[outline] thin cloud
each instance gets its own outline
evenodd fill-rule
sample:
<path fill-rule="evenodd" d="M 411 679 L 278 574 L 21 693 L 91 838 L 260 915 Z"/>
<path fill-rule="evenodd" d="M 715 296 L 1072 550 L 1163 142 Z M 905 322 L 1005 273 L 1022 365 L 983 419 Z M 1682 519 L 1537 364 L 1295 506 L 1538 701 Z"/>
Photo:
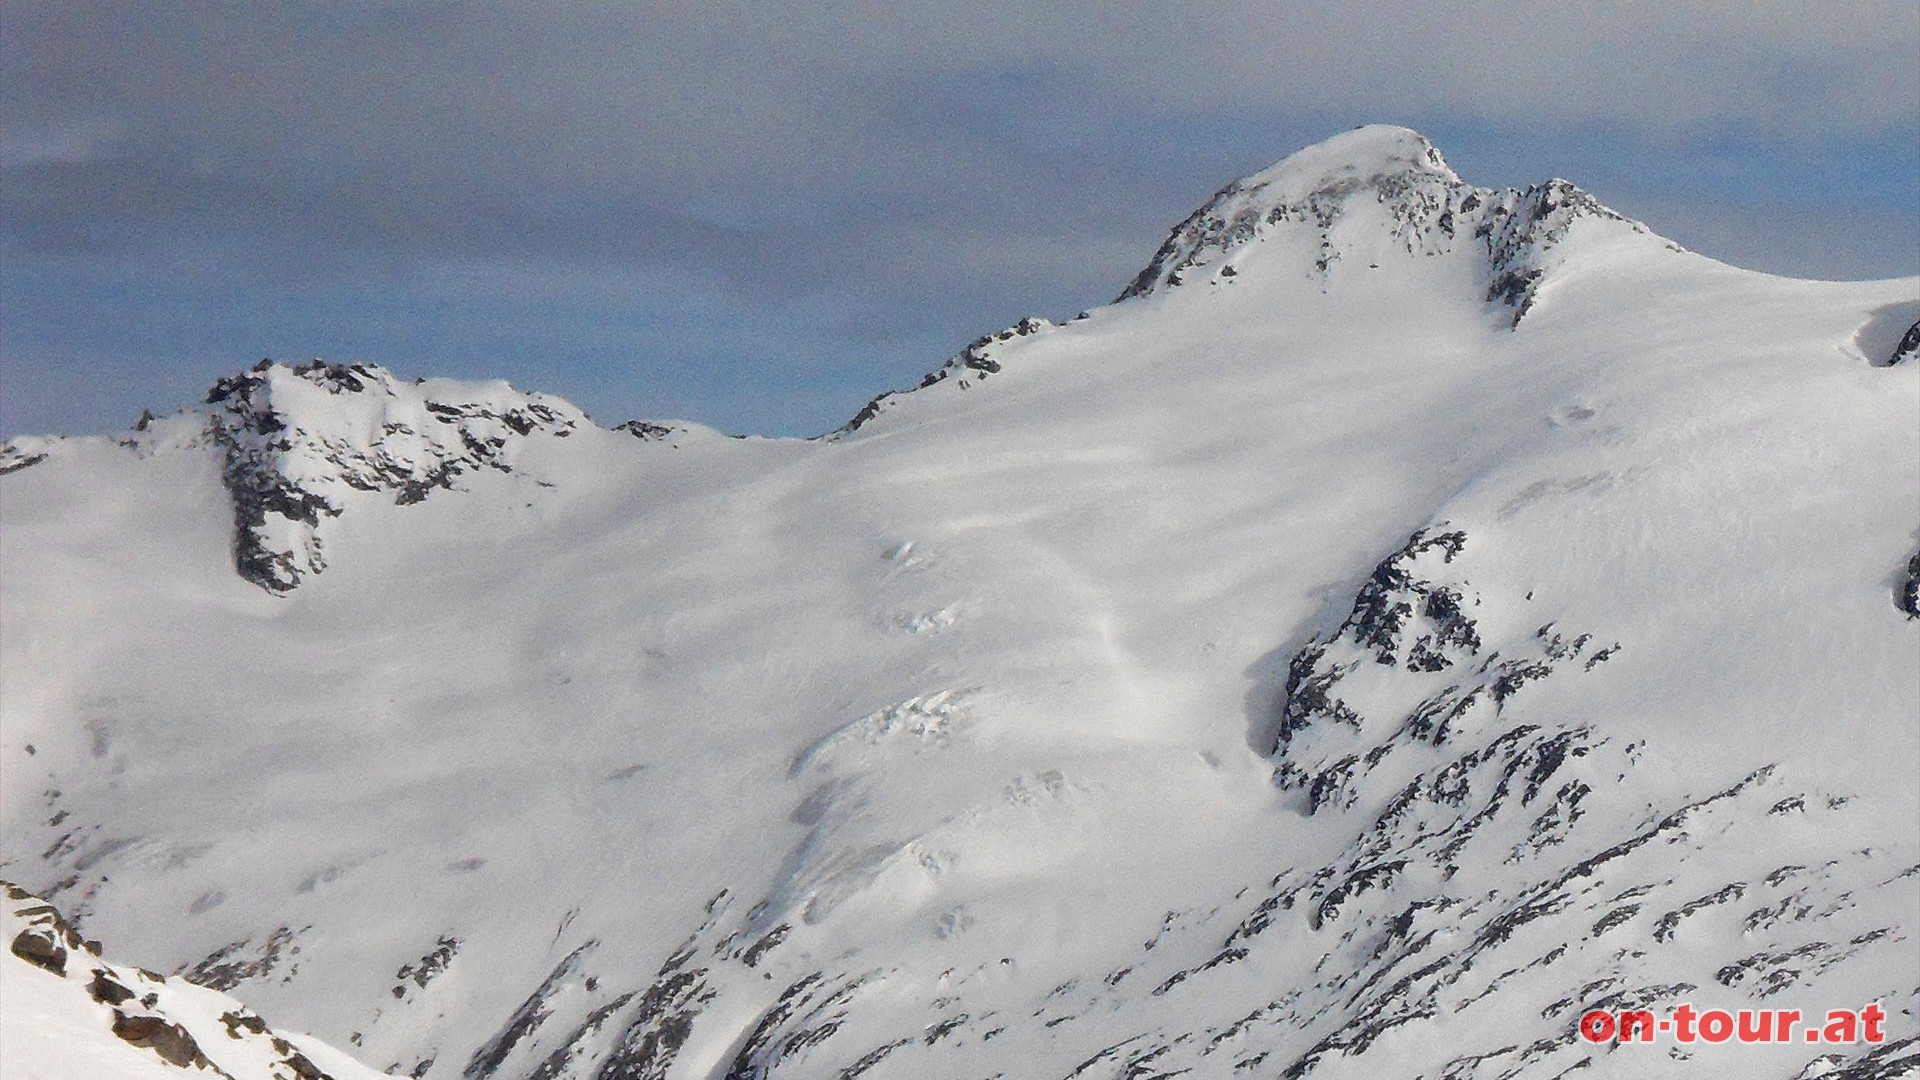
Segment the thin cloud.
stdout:
<path fill-rule="evenodd" d="M 1887 239 L 1845 225 L 1849 209 L 1885 205 L 1854 182 L 1835 185 L 1830 217 L 1802 215 L 1795 237 L 1767 247 L 1768 208 L 1819 203 L 1790 185 L 1831 175 L 1807 164 L 1835 158 L 1911 203 L 1920 186 L 1870 164 L 1920 140 L 1920 26 L 1910 3 L 1588 5 L 1584 8 L 1362 0 L 1347 4 L 1162 5 L 848 2 L 819 5 L 354 0 L 342 3 L 28 1 L 0 8 L 0 233 L 10 294 L 44 298 L 45 310 L 14 303 L 0 345 L 39 364 L 122 283 L 164 277 L 170 294 L 327 296 L 340 310 L 453 267 L 482 266 L 503 279 L 601 281 L 654 292 L 629 302 L 636 321 L 669 319 L 655 282 L 685 274 L 684 300 L 707 285 L 729 291 L 727 303 L 671 321 L 675 341 L 690 341 L 699 318 L 770 371 L 782 349 L 722 322 L 768 318 L 799 356 L 878 355 L 874 324 L 896 329 L 900 383 L 935 360 L 927 341 L 959 342 L 1028 313 L 1063 315 L 1112 296 L 1178 219 L 1220 184 L 1356 122 L 1386 120 L 1428 129 L 1471 181 L 1505 185 L 1565 174 L 1632 212 L 1651 205 L 1704 236 L 1676 238 L 1714 254 L 1789 273 L 1858 276 L 1884 271 Z M 512 289 L 496 283 L 448 303 L 481 310 Z M 616 319 L 621 300 L 597 295 L 596 319 Z M 396 325 L 387 347 L 402 348 L 419 336 Z M 1474 132 L 1499 137 L 1507 150 L 1474 146 Z M 1803 237 L 1832 223 L 1828 249 Z M 181 354 L 156 335 L 150 355 Z M 286 292 L 241 290 L 264 279 Z"/>

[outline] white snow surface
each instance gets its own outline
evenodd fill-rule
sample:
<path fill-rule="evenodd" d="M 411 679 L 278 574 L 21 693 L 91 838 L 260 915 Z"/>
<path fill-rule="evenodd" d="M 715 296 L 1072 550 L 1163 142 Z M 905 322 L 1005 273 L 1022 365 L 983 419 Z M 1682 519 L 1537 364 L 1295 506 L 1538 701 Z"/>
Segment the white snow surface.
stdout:
<path fill-rule="evenodd" d="M 1920 278 L 1841 284 L 1772 279 L 1684 252 L 1561 181 L 1505 193 L 1465 185 L 1417 133 L 1367 127 L 1230 186 L 1178 229 L 1121 301 L 1062 326 L 1033 320 L 975 343 L 914 392 L 884 396 L 850 427 L 821 440 L 729 439 L 696 425 L 605 430 L 565 403 L 494 384 L 407 383 L 374 366 L 258 369 L 248 387 L 119 439 L 16 440 L 0 463 L 0 874 L 48 898 L 127 961 L 204 981 L 397 1075 L 482 1078 L 1506 1077 L 1796 1076 L 1822 1058 L 1855 1077 L 1912 1075 L 1920 1058 L 1920 624 L 1897 606 L 1920 544 L 1920 366 L 1886 360 L 1920 306 Z M 1887 1008 L 1888 1045 L 1588 1047 L 1573 1032 L 1585 1008 L 1668 1007 Z M 234 486 L 265 495 L 255 522 L 235 510 Z"/>
<path fill-rule="evenodd" d="M 0 959 L 0 1076 L 12 1080 L 175 1080 L 190 1076 L 224 1076 L 234 1080 L 369 1080 L 380 1075 L 312 1037 L 273 1030 L 262 1018 L 227 995 L 178 979 L 102 961 L 95 954 L 97 943 L 84 942 L 50 904 L 8 886 L 0 928 L 8 944 L 31 936 L 59 951 L 52 966 L 27 960 L 17 946 Z"/>

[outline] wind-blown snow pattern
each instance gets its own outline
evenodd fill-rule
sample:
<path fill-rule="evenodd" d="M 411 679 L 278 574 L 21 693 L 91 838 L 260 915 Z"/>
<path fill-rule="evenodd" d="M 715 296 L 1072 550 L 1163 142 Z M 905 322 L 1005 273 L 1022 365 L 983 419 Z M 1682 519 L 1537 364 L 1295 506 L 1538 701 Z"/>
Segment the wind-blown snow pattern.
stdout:
<path fill-rule="evenodd" d="M 973 343 L 912 391 L 884 395 L 826 439 L 729 439 L 693 424 L 596 425 L 566 403 L 493 385 L 403 382 L 378 367 L 265 367 L 219 384 L 210 402 L 120 439 L 18 439 L 0 454 L 0 692 L 4 872 L 134 962 L 218 989 L 391 1073 L 435 1080 L 785 1080 L 803 1078 L 1892 1077 L 1920 1073 L 1920 799 L 1911 780 L 1920 757 L 1920 372 L 1899 343 L 1920 308 L 1920 278 L 1835 284 L 1767 278 L 1683 251 L 1561 181 L 1505 193 L 1466 185 L 1415 132 L 1365 127 L 1230 186 L 1178 229 L 1117 303 L 1060 325 L 1035 318 Z M 1885 1008 L 1884 1043 L 1590 1045 L 1576 1031 L 1585 1010 Z"/>

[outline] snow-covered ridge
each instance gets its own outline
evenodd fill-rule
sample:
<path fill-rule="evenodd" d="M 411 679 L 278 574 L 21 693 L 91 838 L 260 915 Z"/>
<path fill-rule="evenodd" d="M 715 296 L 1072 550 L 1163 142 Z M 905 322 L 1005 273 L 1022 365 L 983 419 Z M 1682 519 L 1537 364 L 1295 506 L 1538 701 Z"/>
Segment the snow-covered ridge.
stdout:
<path fill-rule="evenodd" d="M 313 362 L 296 366 L 263 360 L 249 370 L 216 381 L 203 406 L 159 418 L 148 412 L 117 443 L 139 455 L 209 449 L 218 454 L 234 513 L 234 563 L 238 574 L 270 592 L 283 595 L 326 568 L 326 522 L 342 515 L 356 498 L 377 494 L 403 506 L 418 503 L 482 470 L 510 473 L 527 440 L 566 438 L 595 425 L 583 411 L 557 396 L 519 391 L 503 380 L 401 379 L 380 365 Z M 0 447 L 0 476 L 37 465 L 59 451 L 64 439 L 23 436 Z M 632 420 L 619 428 L 643 441 L 660 441 L 686 429 Z"/>
<path fill-rule="evenodd" d="M 591 421 L 570 403 L 546 395 L 520 393 L 503 381 L 475 384 L 439 380 L 405 383 L 377 366 L 315 363 L 294 367 L 264 361 L 249 372 L 220 380 L 207 395 L 209 436 L 224 452 L 224 472 L 235 512 L 235 563 L 242 576 L 273 592 L 286 592 L 326 566 L 321 523 L 342 513 L 353 491 L 391 494 L 397 504 L 419 503 L 435 490 L 451 488 L 457 477 L 483 469 L 510 471 L 516 440 L 534 437 L 564 438 Z"/>
<path fill-rule="evenodd" d="M 102 961 L 100 943 L 83 939 L 54 906 L 11 884 L 0 882 L 5 898 L 0 903 L 0 935 L 9 945 L 9 956 L 0 957 L 0 985 L 6 1005 L 0 1023 L 0 1076 L 8 1080 L 53 1080 L 57 1077 L 112 1077 L 133 1080 L 218 1076 L 233 1080 L 366 1080 L 381 1075 L 309 1036 L 281 1032 L 230 996 L 177 978 Z"/>
<path fill-rule="evenodd" d="M 1652 237 L 1645 226 L 1624 218 L 1566 180 L 1555 179 L 1523 189 L 1493 190 L 1467 184 L 1450 168 L 1430 141 L 1410 129 L 1379 125 L 1361 128 L 1300 151 L 1271 168 L 1229 184 L 1181 224 L 1117 299 L 1124 300 L 1187 283 L 1195 273 L 1211 269 L 1215 279 L 1239 276 L 1234 257 L 1278 231 L 1304 231 L 1318 240 L 1311 270 L 1323 280 L 1356 246 L 1337 226 L 1356 217 L 1371 221 L 1364 238 L 1368 257 L 1375 257 L 1382 232 L 1394 241 L 1387 249 L 1406 256 L 1435 257 L 1463 249 L 1483 263 L 1486 301 L 1510 307 L 1514 326 L 1527 313 L 1543 280 L 1559 262 L 1558 249 L 1577 220 L 1606 221 Z"/>
<path fill-rule="evenodd" d="M 1890 360 L 1920 312 L 1920 282 L 1789 282 L 1686 256 L 1557 194 L 1542 220 L 1570 214 L 1520 332 L 1489 290 L 1494 231 L 1419 255 L 1374 178 L 1402 175 L 1409 190 L 1452 183 L 1421 141 L 1373 132 L 1335 140 L 1261 179 L 1281 203 L 1354 181 L 1330 223 L 1260 223 L 1240 246 L 1207 248 L 1175 287 L 1056 326 L 1032 319 L 972 343 L 911 394 L 882 397 L 857 433 L 817 440 L 725 440 L 641 422 L 610 431 L 504 384 L 402 383 L 368 367 L 263 368 L 221 383 L 222 399 L 116 439 L 19 440 L 0 460 L 26 469 L 0 481 L 0 869 L 128 956 L 420 1080 L 922 1080 L 927 1077 L 1208 1077 L 1903 1077 L 1920 1068 L 1913 785 L 1920 620 L 1920 367 Z M 1588 1047 L 1574 1025 L 1583 1008 L 1847 1008 L 1879 1000 L 1890 1018 L 1886 1044 Z M 288 560 L 301 558 L 305 514 L 334 565 L 278 603 L 233 579 L 230 454 Z"/>
<path fill-rule="evenodd" d="M 1030 316 L 1001 331 L 979 337 L 937 369 L 929 373 L 908 393 L 929 388 L 953 378 L 958 389 L 965 390 L 1003 370 L 1002 361 L 996 356 L 1007 343 L 1041 332 L 1053 325 L 1044 318 Z M 831 434 L 830 438 L 855 432 L 882 413 L 901 392 L 887 391 L 875 396 L 848 422 Z"/>
<path fill-rule="evenodd" d="M 1228 184 L 1176 227 L 1150 261 L 1115 299 L 1119 303 L 1204 280 L 1216 285 L 1236 283 L 1250 272 L 1273 277 L 1273 266 L 1251 272 L 1242 256 L 1283 237 L 1293 242 L 1282 262 L 1286 269 L 1326 290 L 1343 265 L 1379 269 L 1383 259 L 1404 256 L 1467 262 L 1481 300 L 1503 312 L 1509 326 L 1517 327 L 1553 274 L 1569 258 L 1569 237 L 1578 222 L 1599 223 L 1642 239 L 1658 250 L 1682 250 L 1639 223 L 1618 214 L 1572 183 L 1558 178 L 1522 189 L 1483 189 L 1459 178 L 1429 139 L 1408 128 L 1371 124 L 1299 151 L 1263 171 Z M 829 438 L 860 430 L 906 395 L 948 382 L 963 391 L 1001 371 L 1007 345 L 1053 327 L 1045 319 L 1030 316 L 995 334 L 983 335 L 908 390 L 881 392 Z"/>

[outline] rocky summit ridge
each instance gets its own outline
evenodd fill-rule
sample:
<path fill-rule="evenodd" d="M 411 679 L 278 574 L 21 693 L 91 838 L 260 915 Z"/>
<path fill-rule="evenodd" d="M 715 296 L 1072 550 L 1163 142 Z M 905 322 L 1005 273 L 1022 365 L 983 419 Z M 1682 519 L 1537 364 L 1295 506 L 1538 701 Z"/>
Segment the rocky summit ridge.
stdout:
<path fill-rule="evenodd" d="M 326 567 L 322 523 L 341 515 L 351 492 L 378 493 L 403 506 L 424 501 L 432 491 L 450 489 L 458 477 L 485 469 L 509 471 L 516 441 L 538 437 L 565 438 L 590 419 L 570 403 L 541 394 L 521 394 L 503 382 L 475 386 L 423 381 L 406 383 L 376 365 L 312 363 L 294 367 L 263 361 L 252 370 L 220 380 L 208 394 L 207 435 L 223 454 L 223 474 L 235 508 L 235 566 L 241 575 L 271 592 L 285 592 Z"/>
<path fill-rule="evenodd" d="M 533 439 L 564 439 L 593 423 L 583 411 L 558 397 L 518 391 L 503 381 L 473 383 L 442 379 L 403 379 L 377 364 L 320 362 L 292 365 L 264 359 L 249 370 L 219 379 L 206 395 L 204 406 L 161 418 L 147 412 L 119 444 L 140 454 L 208 448 L 219 456 L 222 479 L 233 501 L 233 564 L 241 577 L 274 594 L 284 594 L 327 568 L 327 522 L 340 517 L 355 498 L 377 496 L 402 506 L 420 503 L 434 493 L 453 489 L 461 479 L 484 471 L 509 472 L 522 444 Z M 0 450 L 0 470 L 17 471 L 45 460 L 57 440 L 21 439 Z M 651 424 L 641 437 L 671 429 Z"/>
<path fill-rule="evenodd" d="M 0 454 L 0 877 L 19 883 L 8 975 L 94 1032 L 105 1052 L 162 1070 L 201 1054 L 252 1048 L 266 1075 L 300 1075 L 255 1014 L 418 1080 L 1342 1079 L 1348 1077 L 1888 1080 L 1920 1071 L 1920 849 L 1911 832 L 1920 703 L 1920 469 L 1919 281 L 1790 282 L 1680 252 L 1566 184 L 1502 193 L 1463 184 L 1429 143 L 1404 129 L 1366 128 L 1233 184 L 1179 229 L 1126 300 L 1059 324 L 1033 318 L 972 342 L 910 392 L 880 397 L 841 433 L 815 440 L 737 439 L 650 422 L 603 429 L 567 403 L 500 384 L 402 379 L 374 365 L 264 364 L 120 438 L 16 441 Z M 1587 1010 L 1828 1009 L 1881 1006 L 1887 1039 L 1613 1047 L 1581 1037 Z M 8 998 L 3 1035 L 46 1049 Z M 87 939 L 166 977 L 95 963 Z M 285 1035 L 308 1063 L 344 1080 L 321 1050 Z"/>
<path fill-rule="evenodd" d="M 206 395 L 205 408 L 163 424 L 164 436 L 147 433 L 157 419 L 147 414 L 124 445 L 149 452 L 167 440 L 217 449 L 234 509 L 234 567 L 244 579 L 281 596 L 327 568 L 328 526 L 358 494 L 379 494 L 408 506 L 481 471 L 510 472 L 519 447 L 527 440 L 564 439 L 593 422 L 581 410 L 558 397 L 516 390 L 507 384 L 400 378 L 376 364 L 312 362 L 296 366 L 264 360 L 250 370 L 220 379 Z M 1411 257 L 1466 255 L 1482 265 L 1485 301 L 1509 311 L 1512 326 L 1524 318 L 1578 220 L 1604 221 L 1652 237 L 1652 233 L 1559 179 L 1522 190 L 1481 189 L 1459 179 L 1429 139 L 1409 129 L 1375 124 L 1337 136 L 1225 187 L 1174 229 L 1155 256 L 1119 296 L 1119 302 L 1170 290 L 1205 275 L 1217 282 L 1238 277 L 1240 257 L 1270 238 L 1310 239 L 1313 277 L 1324 284 L 1341 262 L 1377 257 L 1380 247 Z M 949 382 L 963 391 L 1001 371 L 1005 347 L 1054 326 L 1031 316 L 996 334 L 983 335 L 920 381 L 914 391 Z M 29 438 L 8 443 L 0 453 L 0 473 L 44 461 L 47 440 Z M 853 434 L 898 401 L 899 392 L 878 394 L 832 436 Z M 633 420 L 622 428 L 646 440 L 674 428 Z"/>
<path fill-rule="evenodd" d="M 1527 188 L 1495 190 L 1463 182 L 1427 138 L 1407 128 L 1373 124 L 1302 150 L 1270 168 L 1227 185 L 1174 229 L 1149 263 L 1117 298 L 1125 300 L 1184 284 L 1202 274 L 1214 278 L 1238 276 L 1235 257 L 1279 232 L 1311 237 L 1313 274 L 1323 280 L 1360 245 L 1341 225 L 1362 220 L 1367 252 L 1378 252 L 1383 237 L 1391 254 L 1433 258 L 1461 251 L 1482 264 L 1486 302 L 1509 308 L 1514 327 L 1526 315 L 1576 221 L 1605 221 L 1652 238 L 1648 228 L 1615 212 L 1573 184 L 1557 178 Z"/>

